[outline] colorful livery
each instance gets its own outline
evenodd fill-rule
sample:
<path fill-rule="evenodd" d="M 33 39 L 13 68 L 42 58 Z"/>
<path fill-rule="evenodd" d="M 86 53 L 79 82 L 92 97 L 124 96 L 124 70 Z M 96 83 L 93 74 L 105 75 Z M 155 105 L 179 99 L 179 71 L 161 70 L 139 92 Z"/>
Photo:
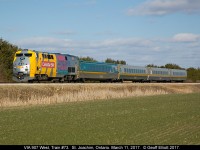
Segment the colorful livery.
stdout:
<path fill-rule="evenodd" d="M 31 50 L 26 49 L 22 50 L 16 52 L 13 63 L 13 80 L 17 82 L 49 81 L 56 82 L 54 81 L 65 82 L 83 82 L 87 80 L 92 80 L 106 82 L 121 82 L 125 81 L 142 82 L 182 82 L 186 80 L 187 74 L 186 70 L 172 69 L 162 68 L 144 67 L 125 65 L 108 63 L 98 62 L 90 62 L 79 60 L 80 59 L 76 56 L 66 54 L 54 53 L 50 53 Z"/>
<path fill-rule="evenodd" d="M 30 50 L 23 50 L 21 51 L 17 51 L 14 58 L 13 65 L 13 80 L 17 82 L 25 82 L 40 81 L 44 80 L 53 81 L 57 80 L 61 81 L 70 80 L 76 80 L 77 74 L 78 61 L 78 57 L 66 54 L 53 53 L 49 53 Z"/>

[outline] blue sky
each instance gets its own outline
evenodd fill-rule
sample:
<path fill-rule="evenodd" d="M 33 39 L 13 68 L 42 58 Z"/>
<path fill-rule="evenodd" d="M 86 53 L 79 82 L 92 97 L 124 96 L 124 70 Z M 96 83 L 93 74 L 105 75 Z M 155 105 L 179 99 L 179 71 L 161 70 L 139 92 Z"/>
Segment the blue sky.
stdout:
<path fill-rule="evenodd" d="M 200 0 L 0 0 L 0 37 L 16 45 L 21 48 L 25 48 L 51 52 L 56 52 L 72 54 L 78 56 L 84 57 L 89 56 L 99 61 L 103 61 L 107 58 L 125 60 L 129 65 L 144 66 L 149 64 L 162 65 L 169 63 L 173 63 L 185 68 L 194 67 L 200 67 Z"/>

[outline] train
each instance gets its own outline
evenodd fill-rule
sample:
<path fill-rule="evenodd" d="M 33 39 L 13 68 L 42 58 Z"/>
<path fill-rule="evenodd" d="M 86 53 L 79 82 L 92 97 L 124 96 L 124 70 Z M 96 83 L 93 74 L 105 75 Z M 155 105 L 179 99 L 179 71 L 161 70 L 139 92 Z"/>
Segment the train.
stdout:
<path fill-rule="evenodd" d="M 79 57 L 72 55 L 61 53 L 53 53 L 38 51 L 27 49 L 19 50 L 15 53 L 13 63 L 13 75 L 12 79 L 16 82 L 39 82 L 43 81 L 58 82 L 84 82 L 88 81 L 109 82 L 122 82 L 126 81 L 139 82 L 184 82 L 187 78 L 187 70 L 162 68 L 148 67 L 137 66 L 118 64 L 113 63 L 97 62 L 92 62 L 80 60 Z"/>

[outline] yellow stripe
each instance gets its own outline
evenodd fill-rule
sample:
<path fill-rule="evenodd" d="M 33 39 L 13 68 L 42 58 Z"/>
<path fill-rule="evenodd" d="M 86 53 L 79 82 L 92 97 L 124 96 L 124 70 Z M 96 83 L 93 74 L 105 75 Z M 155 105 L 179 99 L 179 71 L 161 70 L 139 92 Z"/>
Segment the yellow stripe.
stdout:
<path fill-rule="evenodd" d="M 166 75 L 156 74 L 151 74 L 148 76 L 151 76 L 156 77 L 154 76 L 158 77 L 156 76 L 163 77 L 172 77 L 170 75 Z"/>
<path fill-rule="evenodd" d="M 30 63 L 30 77 L 35 77 L 36 69 L 36 55 L 34 51 L 31 50 L 27 50 L 29 51 L 27 52 L 32 54 L 32 57 L 29 57 Z"/>
<path fill-rule="evenodd" d="M 53 61 L 55 64 L 55 68 L 53 68 L 53 77 L 56 77 L 57 66 L 57 62 L 56 64 L 57 60 L 56 55 L 54 53 L 53 56 L 54 57 Z"/>
<path fill-rule="evenodd" d="M 155 76 L 153 77 L 157 76 L 161 77 L 165 77 L 178 78 L 186 78 L 188 76 L 175 76 L 167 75 L 163 75 L 157 74 L 159 75 L 154 74 L 152 75 L 148 75 L 151 76 Z"/>
<path fill-rule="evenodd" d="M 122 73 L 119 75 L 132 76 L 148 76 L 148 74 L 130 74 L 126 73 Z"/>
<path fill-rule="evenodd" d="M 19 54 L 23 51 L 20 50 L 16 52 L 14 58 L 13 63 L 16 59 L 16 54 Z"/>
<path fill-rule="evenodd" d="M 166 75 L 162 75 L 158 74 L 160 75 L 154 74 L 133 74 L 123 73 L 119 75 L 132 76 L 145 76 L 158 77 L 163 77 L 176 78 L 187 78 L 187 76 L 174 76 Z"/>
<path fill-rule="evenodd" d="M 80 73 L 84 73 L 93 74 L 108 74 L 105 72 L 90 72 L 84 71 L 80 71 Z"/>
<path fill-rule="evenodd" d="M 41 69 L 41 74 L 47 74 L 48 68 L 44 67 L 42 67 L 42 62 L 45 61 L 43 62 L 48 62 L 48 58 L 44 58 L 43 59 L 42 54 L 46 54 L 47 53 L 42 53 L 41 51 L 41 59 L 42 57 L 41 61 L 41 65 L 42 71 Z"/>
<path fill-rule="evenodd" d="M 187 76 L 171 76 L 171 78 L 187 78 Z"/>

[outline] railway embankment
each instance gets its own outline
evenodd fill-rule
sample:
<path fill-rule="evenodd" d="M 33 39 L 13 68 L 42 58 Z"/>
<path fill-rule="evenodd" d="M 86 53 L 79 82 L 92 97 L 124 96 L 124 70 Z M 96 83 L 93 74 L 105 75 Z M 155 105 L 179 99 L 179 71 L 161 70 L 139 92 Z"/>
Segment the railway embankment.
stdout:
<path fill-rule="evenodd" d="M 61 103 L 73 102 L 95 100 L 106 100 L 118 98 L 122 98 L 143 96 L 147 96 L 168 94 L 191 93 L 200 93 L 200 83 L 141 83 L 108 83 L 110 84 L 105 83 L 101 84 L 102 83 L 89 83 L 81 84 L 77 83 L 73 84 L 72 83 L 68 84 L 0 84 L 0 107 L 24 106 L 37 105 L 41 105 Z"/>

